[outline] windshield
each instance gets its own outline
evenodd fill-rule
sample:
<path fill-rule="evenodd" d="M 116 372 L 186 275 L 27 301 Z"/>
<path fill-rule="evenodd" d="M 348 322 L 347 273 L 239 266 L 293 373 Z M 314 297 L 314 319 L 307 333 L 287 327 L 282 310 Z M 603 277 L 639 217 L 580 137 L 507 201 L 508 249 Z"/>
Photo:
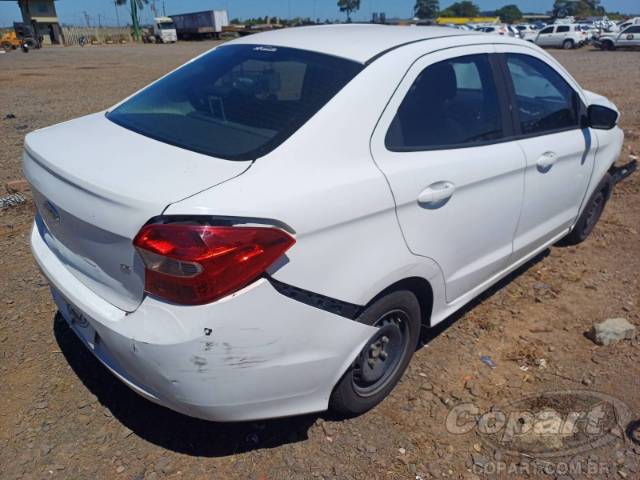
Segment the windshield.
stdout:
<path fill-rule="evenodd" d="M 176 29 L 175 28 L 175 26 L 173 22 L 161 22 L 163 23 L 158 23 L 158 25 L 159 29 L 164 30 Z"/>
<path fill-rule="evenodd" d="M 107 114 L 108 118 L 116 124 L 160 141 L 205 154 L 231 160 L 249 160 L 265 155 L 286 140 L 315 114 L 364 67 L 359 63 L 326 55 L 297 49 L 252 45 L 227 45 L 218 48 L 191 62 L 148 87 Z"/>

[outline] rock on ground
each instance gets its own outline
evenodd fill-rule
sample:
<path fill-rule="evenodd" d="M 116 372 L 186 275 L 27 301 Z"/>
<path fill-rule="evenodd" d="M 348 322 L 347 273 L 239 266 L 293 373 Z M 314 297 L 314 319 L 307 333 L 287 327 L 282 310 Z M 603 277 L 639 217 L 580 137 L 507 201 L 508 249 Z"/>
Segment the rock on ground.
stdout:
<path fill-rule="evenodd" d="M 631 339 L 636 329 L 636 327 L 630 323 L 624 318 L 611 318 L 594 325 L 591 332 L 592 339 L 599 345 L 608 345 L 613 344 L 625 339 Z"/>

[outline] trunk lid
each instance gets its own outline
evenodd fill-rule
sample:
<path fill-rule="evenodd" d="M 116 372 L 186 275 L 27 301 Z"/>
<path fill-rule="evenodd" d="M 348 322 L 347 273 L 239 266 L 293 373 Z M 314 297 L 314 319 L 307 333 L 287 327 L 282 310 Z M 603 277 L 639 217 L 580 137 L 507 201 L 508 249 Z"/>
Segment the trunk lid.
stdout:
<path fill-rule="evenodd" d="M 36 131 L 26 136 L 23 158 L 24 172 L 33 189 L 34 201 L 40 217 L 45 227 L 43 237 L 51 249 L 72 273 L 89 288 L 113 305 L 126 311 L 134 311 L 144 297 L 144 267 L 132 244 L 132 240 L 140 229 L 150 218 L 160 215 L 168 205 L 242 174 L 251 165 L 251 161 L 228 161 L 175 147 L 132 132 L 109 121 L 102 112 Z"/>

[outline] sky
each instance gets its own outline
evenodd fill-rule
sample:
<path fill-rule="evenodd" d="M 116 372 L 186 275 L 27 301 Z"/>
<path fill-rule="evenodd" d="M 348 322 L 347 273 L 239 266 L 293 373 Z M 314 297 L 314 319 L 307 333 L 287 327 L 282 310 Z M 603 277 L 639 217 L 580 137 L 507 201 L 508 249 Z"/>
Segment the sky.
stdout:
<path fill-rule="evenodd" d="M 345 15 L 340 13 L 336 5 L 336 0 L 163 0 L 156 0 L 158 15 L 162 14 L 164 4 L 167 15 L 214 9 L 227 9 L 231 18 L 262 17 L 266 15 L 286 18 L 295 17 L 305 17 L 325 19 L 344 19 Z M 56 6 L 61 22 L 67 24 L 84 24 L 85 20 L 84 11 L 89 15 L 91 25 L 100 23 L 104 25 L 116 25 L 118 19 L 113 0 L 56 0 Z M 396 17 L 409 18 L 416 0 L 361 0 L 361 10 L 352 17 L 357 21 L 370 20 L 372 12 L 385 12 L 388 18 Z M 475 0 L 482 10 L 490 10 L 509 4 L 517 4 L 523 12 L 543 12 L 551 10 L 554 0 Z M 0 0 L 0 26 L 9 26 L 15 21 L 21 21 L 21 16 L 15 0 Z M 613 11 L 640 13 L 640 0 L 601 0 L 606 10 Z M 117 8 L 120 23 L 124 26 L 129 18 L 127 8 L 123 6 Z M 141 14 L 143 23 L 149 22 L 152 16 L 150 5 L 151 1 Z M 440 7 L 445 8 L 455 0 L 440 0 Z"/>

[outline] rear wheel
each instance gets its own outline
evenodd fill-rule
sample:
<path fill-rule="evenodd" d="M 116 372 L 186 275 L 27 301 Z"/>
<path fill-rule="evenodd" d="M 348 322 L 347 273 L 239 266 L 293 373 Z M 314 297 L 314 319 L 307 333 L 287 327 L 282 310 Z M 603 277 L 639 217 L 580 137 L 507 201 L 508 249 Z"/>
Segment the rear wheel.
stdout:
<path fill-rule="evenodd" d="M 376 301 L 363 312 L 358 321 L 379 328 L 367 342 L 356 359 L 335 387 L 330 399 L 330 407 L 337 412 L 347 415 L 355 415 L 363 413 L 380 403 L 391 391 L 400 379 L 411 359 L 417 345 L 421 322 L 421 314 L 418 301 L 412 292 L 405 290 L 392 292 Z"/>
<path fill-rule="evenodd" d="M 573 49 L 574 47 L 574 42 L 571 40 L 565 40 L 562 45 L 562 48 L 566 50 Z"/>
<path fill-rule="evenodd" d="M 598 221 L 610 196 L 612 188 L 612 181 L 611 177 L 607 172 L 592 195 L 572 231 L 563 239 L 561 243 L 567 245 L 574 245 L 582 242 L 587 238 L 594 228 Z"/>

